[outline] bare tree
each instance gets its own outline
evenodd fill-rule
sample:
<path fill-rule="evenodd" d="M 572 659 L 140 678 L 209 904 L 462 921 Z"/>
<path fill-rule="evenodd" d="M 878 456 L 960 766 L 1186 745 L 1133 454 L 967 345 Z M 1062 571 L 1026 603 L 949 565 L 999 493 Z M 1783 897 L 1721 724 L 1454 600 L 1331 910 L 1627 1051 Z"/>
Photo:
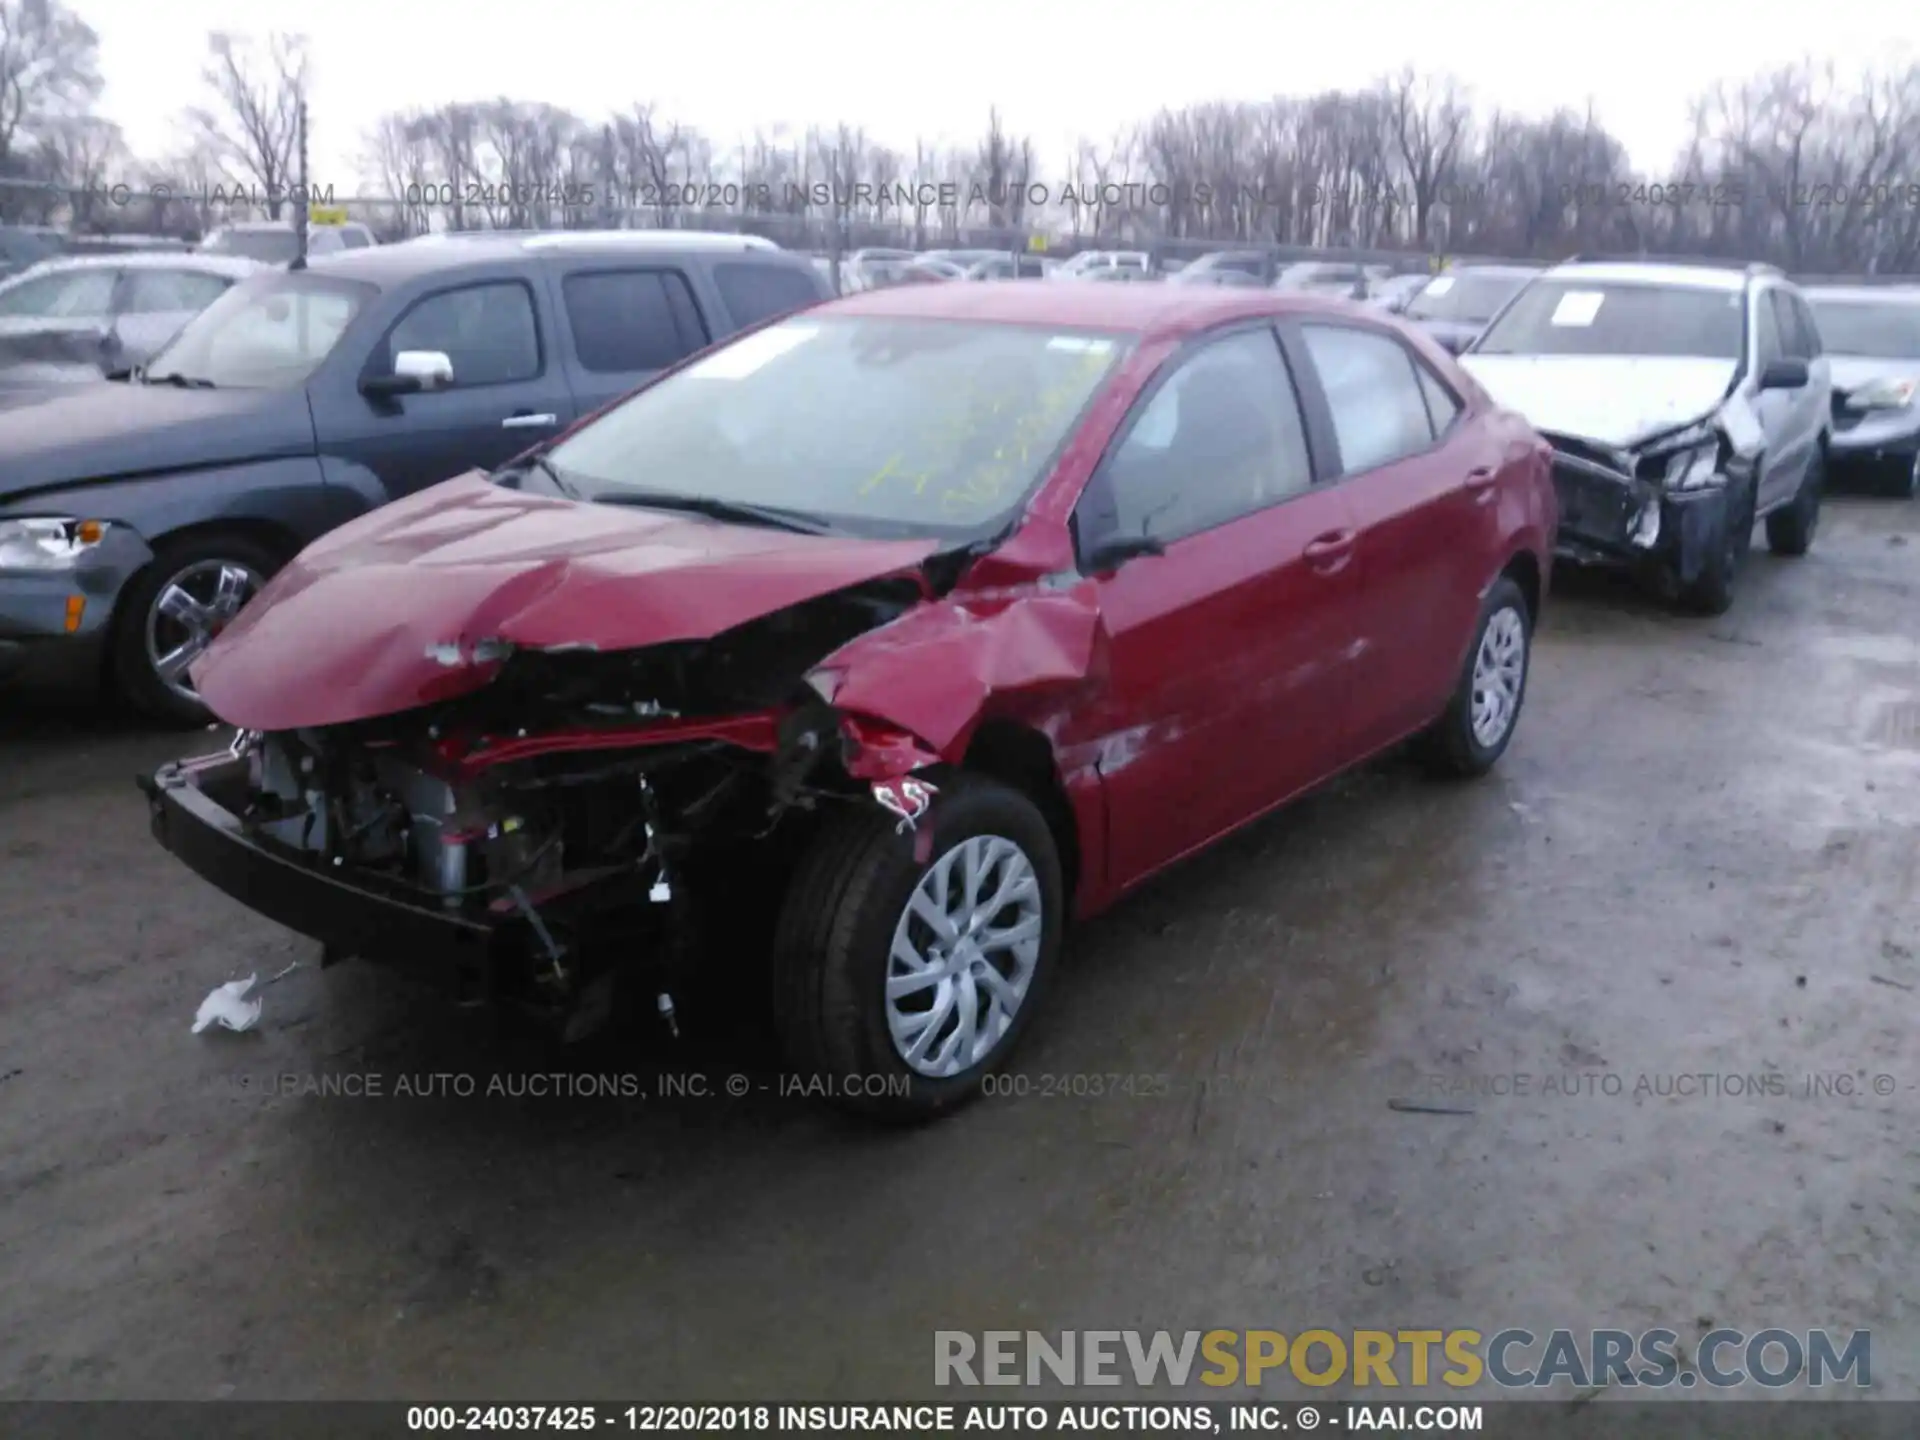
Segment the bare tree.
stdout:
<path fill-rule="evenodd" d="M 102 84 L 97 67 L 98 35 L 60 0 L 0 0 L 0 177 L 38 178 L 31 151 L 52 139 L 51 127 L 84 115 L 98 95 Z M 0 188 L 0 218 L 15 212 L 29 192 Z"/>
<path fill-rule="evenodd" d="M 1421 249 L 1429 247 L 1432 216 L 1454 176 L 1455 163 L 1467 135 L 1471 116 L 1464 95 L 1452 79 L 1423 77 L 1408 69 L 1398 79 L 1384 84 L 1398 157 L 1410 186 L 1413 215 L 1412 240 Z"/>
<path fill-rule="evenodd" d="M 305 38 L 276 32 L 262 47 L 248 37 L 218 30 L 208 37 L 209 58 L 201 77 L 212 103 L 190 109 L 186 116 L 193 132 L 216 160 L 258 191 L 269 218 L 280 219 L 283 204 L 305 177 L 296 174 L 299 108 L 305 87 L 307 63 Z"/>

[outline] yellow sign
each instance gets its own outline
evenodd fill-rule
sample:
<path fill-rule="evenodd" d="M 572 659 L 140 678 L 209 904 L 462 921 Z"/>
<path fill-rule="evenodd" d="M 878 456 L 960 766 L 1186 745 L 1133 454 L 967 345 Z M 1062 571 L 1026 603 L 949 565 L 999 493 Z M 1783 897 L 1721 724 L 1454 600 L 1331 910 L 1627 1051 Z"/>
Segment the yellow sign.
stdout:
<path fill-rule="evenodd" d="M 309 208 L 309 220 L 312 225 L 331 226 L 344 225 L 348 220 L 346 207 L 322 206 L 314 205 Z"/>
<path fill-rule="evenodd" d="M 1446 257 L 1441 255 L 1431 255 L 1429 260 L 1431 273 L 1438 274 L 1445 270 L 1449 263 Z"/>
<path fill-rule="evenodd" d="M 1030 252 L 1045 252 L 1048 247 L 1047 238 L 1043 235 L 1034 235 L 1029 237 L 1027 247 Z"/>

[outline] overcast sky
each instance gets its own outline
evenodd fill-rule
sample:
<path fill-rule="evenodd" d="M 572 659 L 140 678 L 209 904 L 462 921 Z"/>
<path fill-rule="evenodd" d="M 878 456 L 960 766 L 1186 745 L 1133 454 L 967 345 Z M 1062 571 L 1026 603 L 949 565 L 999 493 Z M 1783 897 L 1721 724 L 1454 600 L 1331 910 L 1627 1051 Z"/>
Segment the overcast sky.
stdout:
<path fill-rule="evenodd" d="M 105 110 L 143 157 L 178 147 L 177 112 L 194 99 L 208 30 L 301 31 L 310 38 L 313 182 L 344 196 L 357 186 L 364 132 L 386 110 L 502 96 L 549 101 L 594 118 L 643 100 L 723 141 L 777 124 L 861 122 L 877 140 L 910 148 L 913 138 L 971 140 L 996 102 L 1012 131 L 1033 137 L 1048 175 L 1058 177 L 1077 135 L 1100 139 L 1164 106 L 1358 86 L 1406 64 L 1459 75 L 1480 103 L 1538 115 L 1591 101 L 1643 171 L 1662 171 L 1685 138 L 1688 97 L 1714 81 L 1798 60 L 1811 44 L 1848 74 L 1915 53 L 1896 37 L 1920 32 L 1903 0 L 1827 0 L 1815 8 L 1722 0 L 1630 0 L 1562 10 L 1481 0 L 1345 0 L 1338 4 L 1237 0 L 973 0 L 935 6 L 904 0 L 566 0 L 305 0 L 69 0 L 100 34 Z"/>

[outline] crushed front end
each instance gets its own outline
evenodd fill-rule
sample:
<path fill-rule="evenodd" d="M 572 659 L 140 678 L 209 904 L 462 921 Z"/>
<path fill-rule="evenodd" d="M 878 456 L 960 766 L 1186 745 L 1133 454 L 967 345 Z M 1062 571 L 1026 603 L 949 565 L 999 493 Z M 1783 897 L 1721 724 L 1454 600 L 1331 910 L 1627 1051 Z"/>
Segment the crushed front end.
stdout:
<path fill-rule="evenodd" d="M 903 742 L 882 727 L 853 725 L 806 684 L 806 673 L 823 655 L 914 607 L 923 591 L 912 579 L 875 582 L 835 593 L 706 639 L 607 653 L 582 648 L 488 654 L 449 650 L 444 664 L 500 663 L 491 683 L 458 698 L 352 723 L 273 733 L 241 731 L 228 751 L 165 766 L 145 782 L 156 839 L 198 874 L 252 909 L 323 944 L 327 963 L 356 957 L 404 970 L 460 1002 L 512 1004 L 579 1036 L 610 1016 L 624 976 L 671 1016 L 673 995 L 714 925 L 744 910 L 770 914 L 778 897 L 750 893 L 805 836 L 820 805 L 876 801 L 864 748 Z"/>
<path fill-rule="evenodd" d="M 1553 471 L 1560 512 L 1557 552 L 1576 563 L 1620 565 L 1690 585 L 1726 547 L 1729 526 L 1752 520 L 1752 457 L 1740 440 L 1744 427 L 1715 419 L 1668 431 L 1628 446 L 1615 446 L 1563 433 L 1541 432 L 1553 449 Z"/>

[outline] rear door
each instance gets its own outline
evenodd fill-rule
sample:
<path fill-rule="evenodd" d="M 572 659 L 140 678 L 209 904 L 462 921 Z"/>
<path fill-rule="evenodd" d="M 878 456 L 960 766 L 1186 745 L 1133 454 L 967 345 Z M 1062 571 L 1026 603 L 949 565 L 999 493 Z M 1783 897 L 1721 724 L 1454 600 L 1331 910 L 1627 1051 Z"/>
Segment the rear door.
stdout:
<path fill-rule="evenodd" d="M 1208 338 L 1172 360 L 1141 398 L 1080 500 L 1074 523 L 1085 569 L 1108 537 L 1146 535 L 1166 548 L 1095 572 L 1112 665 L 1107 691 L 1083 714 L 1108 802 L 1110 883 L 1126 886 L 1326 775 L 1338 748 L 1349 679 L 1345 660 L 1356 590 L 1351 554 L 1353 528 L 1345 499 L 1334 487 L 1317 486 L 1296 391 L 1273 329 L 1264 323 Z"/>
<path fill-rule="evenodd" d="M 566 378 L 583 414 L 629 392 L 709 343 L 713 330 L 701 312 L 685 272 L 674 266 L 609 265 L 601 262 L 560 271 L 557 286 L 568 333 L 563 355 Z"/>
<path fill-rule="evenodd" d="M 573 419 L 574 407 L 530 276 L 517 274 L 467 280 L 427 291 L 412 300 L 373 347 L 361 375 L 392 374 L 395 356 L 404 351 L 441 352 L 452 362 L 453 382 L 446 389 L 385 399 L 356 397 L 356 402 L 315 408 L 323 451 L 357 459 L 375 472 L 393 497 L 411 493 L 476 467 L 492 468 L 557 431 Z"/>
<path fill-rule="evenodd" d="M 1525 465 L 1525 451 L 1508 456 L 1489 428 L 1472 422 L 1461 397 L 1396 335 L 1363 326 L 1318 320 L 1287 323 L 1282 330 L 1303 380 L 1309 422 L 1333 455 L 1331 466 L 1358 528 L 1354 687 L 1343 764 L 1391 743 L 1436 714 L 1452 688 L 1478 613 L 1481 589 L 1498 567 L 1498 497 L 1505 467 Z"/>

